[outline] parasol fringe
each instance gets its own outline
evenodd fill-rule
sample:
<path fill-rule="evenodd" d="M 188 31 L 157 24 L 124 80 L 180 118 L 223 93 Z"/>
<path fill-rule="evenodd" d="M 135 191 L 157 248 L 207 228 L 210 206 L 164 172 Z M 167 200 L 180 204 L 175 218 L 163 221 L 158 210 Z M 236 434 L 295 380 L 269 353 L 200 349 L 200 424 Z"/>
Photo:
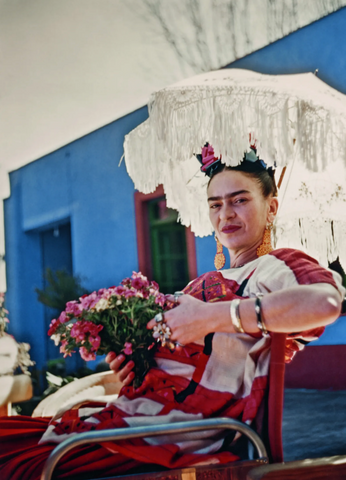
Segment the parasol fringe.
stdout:
<path fill-rule="evenodd" d="M 346 117 L 340 106 L 339 94 L 311 74 L 322 96 L 316 99 L 305 89 L 300 97 L 294 94 L 294 88 L 300 87 L 300 75 L 290 76 L 286 93 L 274 91 L 278 76 L 263 76 L 270 86 L 256 85 L 256 89 L 237 80 L 238 72 L 234 69 L 230 71 L 211 72 L 217 80 L 217 85 L 205 83 L 198 77 L 200 84 L 168 87 L 152 95 L 149 104 L 149 119 L 125 136 L 124 149 L 127 170 L 137 189 L 145 193 L 153 192 L 159 184 L 163 183 L 168 207 L 178 209 L 181 223 L 190 227 L 195 234 L 202 237 L 212 233 L 206 200 L 206 188 L 207 180 L 203 174 L 196 175 L 196 161 L 193 155 L 200 152 L 206 140 L 213 145 L 216 155 L 222 155 L 222 161 L 229 165 L 238 165 L 249 147 L 249 133 L 257 140 L 258 154 L 271 166 L 274 162 L 283 167 L 290 163 L 295 155 L 299 160 L 299 164 L 314 172 L 321 171 L 338 160 L 346 167 L 346 143 L 343 138 L 346 127 Z M 304 217 L 293 230 L 301 245 L 310 245 L 313 250 L 328 249 L 323 262 L 331 259 L 336 251 L 342 258 L 341 239 L 345 232 L 344 224 L 338 223 L 332 245 L 327 239 L 331 235 L 330 224 L 322 222 L 318 228 L 316 223 L 310 225 Z M 232 80 L 230 84 L 225 81 L 232 75 Z M 290 88 L 290 84 L 295 82 L 295 87 Z M 324 100 L 328 92 L 328 103 Z"/>
<path fill-rule="evenodd" d="M 318 260 L 322 265 L 327 266 L 339 257 L 340 262 L 344 267 L 346 264 L 346 252 L 343 246 L 346 233 L 346 222 L 338 220 L 324 219 L 294 218 L 288 219 L 286 218 L 284 223 L 278 221 L 273 235 L 273 244 L 275 248 L 295 248 L 304 251 Z"/>

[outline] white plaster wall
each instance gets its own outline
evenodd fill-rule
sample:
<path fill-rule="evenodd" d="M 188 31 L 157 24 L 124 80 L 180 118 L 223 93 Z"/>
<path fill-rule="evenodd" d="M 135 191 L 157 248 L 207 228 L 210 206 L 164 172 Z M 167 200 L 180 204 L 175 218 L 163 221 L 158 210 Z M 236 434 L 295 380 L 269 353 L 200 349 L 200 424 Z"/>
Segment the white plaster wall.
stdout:
<path fill-rule="evenodd" d="M 20 167 L 146 104 L 151 92 L 167 85 L 201 72 L 219 68 L 276 40 L 346 5 L 345 0 L 214 0 L 0 0 L 0 199 L 10 194 L 7 172 Z M 2 207 L 0 213 L 0 255 L 4 251 Z M 4 265 L 0 263 L 0 291 L 4 289 Z"/>

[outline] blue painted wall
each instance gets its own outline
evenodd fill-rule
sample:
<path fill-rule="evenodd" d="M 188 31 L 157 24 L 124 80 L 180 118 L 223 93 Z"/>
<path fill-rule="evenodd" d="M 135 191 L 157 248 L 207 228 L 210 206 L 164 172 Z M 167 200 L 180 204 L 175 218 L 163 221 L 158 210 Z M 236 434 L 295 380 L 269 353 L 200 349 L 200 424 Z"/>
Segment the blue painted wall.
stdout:
<path fill-rule="evenodd" d="M 5 202 L 5 231 L 7 270 L 7 288 L 6 305 L 10 313 L 10 331 L 18 341 L 28 341 L 32 347 L 31 354 L 40 369 L 44 366 L 47 358 L 47 326 L 44 320 L 44 308 L 37 300 L 35 288 L 42 288 L 42 266 L 41 231 L 70 222 L 71 228 L 73 272 L 83 277 L 83 285 L 90 291 L 115 284 L 138 267 L 134 206 L 134 191 L 133 184 L 126 171 L 125 164 L 117 167 L 123 152 L 123 136 L 147 118 L 147 109 L 143 108 L 72 143 L 10 174 L 11 196 Z"/>
<path fill-rule="evenodd" d="M 227 67 L 248 69 L 267 74 L 289 74 L 309 72 L 314 72 L 317 68 L 319 78 L 341 92 L 346 93 L 346 43 L 345 39 L 346 17 L 346 7 L 330 15 L 299 30 L 268 46 L 232 63 Z"/>
<path fill-rule="evenodd" d="M 123 152 L 123 136 L 147 118 L 147 108 L 143 108 L 92 133 L 10 174 L 11 197 L 5 201 L 5 230 L 7 273 L 7 307 L 10 312 L 10 331 L 18 340 L 27 341 L 32 345 L 32 355 L 41 369 L 47 359 L 46 330 L 43 307 L 36 300 L 35 287 L 42 287 L 42 255 L 40 243 L 40 231 L 70 221 L 71 225 L 73 271 L 85 278 L 84 284 L 90 290 L 117 283 L 132 271 L 138 269 L 134 208 L 133 185 L 126 172 L 124 164 L 118 169 L 118 162 Z M 266 73 L 279 74 L 313 71 L 318 68 L 320 78 L 346 94 L 346 44 L 344 34 L 346 23 L 346 7 L 254 53 L 231 64 L 230 68 L 244 68 Z M 198 274 L 213 269 L 215 246 L 213 236 L 196 240 Z M 346 343 L 346 322 L 339 320 L 335 325 L 328 327 L 326 333 L 319 342 L 329 344 Z"/>

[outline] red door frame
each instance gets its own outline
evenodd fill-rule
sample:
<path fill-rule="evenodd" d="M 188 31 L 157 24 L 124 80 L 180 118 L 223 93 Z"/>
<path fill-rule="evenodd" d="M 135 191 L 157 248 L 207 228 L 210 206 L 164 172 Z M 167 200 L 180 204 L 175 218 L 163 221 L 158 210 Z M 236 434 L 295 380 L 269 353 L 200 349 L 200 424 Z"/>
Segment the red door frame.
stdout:
<path fill-rule="evenodd" d="M 152 281 L 152 267 L 150 247 L 150 241 L 147 202 L 160 197 L 165 196 L 164 190 L 161 184 L 153 193 L 145 194 L 136 191 L 134 195 L 135 207 L 136 228 L 137 234 L 137 244 L 138 256 L 139 270 Z M 197 265 L 196 256 L 195 237 L 190 228 L 185 228 L 186 236 L 186 242 L 188 262 L 189 279 L 192 280 L 197 277 Z"/>

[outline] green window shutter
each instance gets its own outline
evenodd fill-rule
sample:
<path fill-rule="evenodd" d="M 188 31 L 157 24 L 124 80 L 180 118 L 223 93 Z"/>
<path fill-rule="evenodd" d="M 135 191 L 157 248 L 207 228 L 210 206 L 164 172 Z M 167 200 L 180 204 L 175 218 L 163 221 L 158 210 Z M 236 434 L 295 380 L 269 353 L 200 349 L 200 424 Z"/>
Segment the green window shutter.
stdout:
<path fill-rule="evenodd" d="M 185 227 L 177 222 L 177 211 L 167 208 L 164 196 L 148 202 L 148 215 L 150 234 L 150 241 L 152 264 L 153 279 L 159 284 L 160 290 L 164 293 L 172 293 L 177 290 L 181 290 L 189 281 Z"/>

